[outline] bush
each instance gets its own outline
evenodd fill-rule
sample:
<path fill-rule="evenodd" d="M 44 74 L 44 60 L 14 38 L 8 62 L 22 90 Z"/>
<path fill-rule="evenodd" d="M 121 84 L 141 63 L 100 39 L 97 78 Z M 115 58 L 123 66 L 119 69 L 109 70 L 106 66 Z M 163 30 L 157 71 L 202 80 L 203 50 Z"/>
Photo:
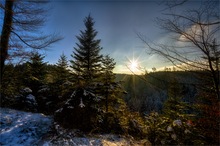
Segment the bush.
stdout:
<path fill-rule="evenodd" d="M 145 138 L 146 136 L 146 128 L 144 124 L 144 121 L 140 114 L 136 112 L 131 112 L 128 108 L 124 100 L 119 98 L 116 98 L 114 102 L 111 102 L 115 104 L 109 104 L 109 109 L 107 113 L 104 113 L 104 120 L 101 125 L 102 132 L 108 132 L 117 134 L 121 134 L 128 135 L 132 136 L 136 138 Z"/>
<path fill-rule="evenodd" d="M 193 123 L 194 123 L 195 117 L 196 116 L 192 114 L 192 107 L 187 103 L 182 101 L 182 98 L 175 97 L 171 97 L 167 99 L 167 100 L 164 104 L 163 113 L 159 114 L 155 112 L 151 113 L 150 115 L 146 117 L 146 123 L 148 127 L 148 139 L 153 143 L 151 144 L 156 144 L 161 145 L 159 144 L 174 145 L 196 145 L 198 144 L 201 145 L 205 143 L 202 141 L 202 137 L 203 136 L 199 135 L 198 131 Z"/>
<path fill-rule="evenodd" d="M 220 129 L 220 102 L 217 98 L 215 94 L 214 96 L 213 93 L 209 93 L 209 94 L 203 92 L 201 96 L 200 95 L 201 100 L 200 98 L 201 101 L 198 102 L 196 106 L 197 114 L 198 112 L 196 119 L 196 126 L 199 131 L 203 136 L 203 138 L 205 142 L 205 144 L 210 145 L 208 144 L 216 145 L 220 145 L 220 133 L 219 135 Z"/>
<path fill-rule="evenodd" d="M 193 123 L 190 119 L 183 118 L 179 119 L 172 119 L 163 115 L 161 115 L 155 112 L 153 112 L 148 116 L 146 118 L 147 132 L 148 140 L 154 145 L 202 145 L 205 143 L 202 141 L 202 137 L 198 134 L 198 132 Z"/>
<path fill-rule="evenodd" d="M 32 90 L 30 88 L 26 87 L 24 88 L 21 90 L 20 89 L 20 93 L 21 94 L 17 95 L 16 99 L 16 103 L 15 107 L 19 109 L 19 110 L 23 110 L 28 111 L 37 112 L 38 105 L 36 99 L 34 98 L 36 97 L 31 94 L 32 92 Z"/>

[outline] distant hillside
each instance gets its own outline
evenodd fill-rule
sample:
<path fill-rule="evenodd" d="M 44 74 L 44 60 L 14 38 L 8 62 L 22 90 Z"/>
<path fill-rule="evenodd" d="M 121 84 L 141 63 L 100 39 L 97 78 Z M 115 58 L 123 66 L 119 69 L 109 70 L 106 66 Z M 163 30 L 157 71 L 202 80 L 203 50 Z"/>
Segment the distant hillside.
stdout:
<path fill-rule="evenodd" d="M 116 81 L 123 81 L 122 84 L 123 88 L 129 93 L 125 95 L 124 94 L 124 98 L 128 103 L 130 107 L 130 108 L 136 111 L 146 112 L 147 113 L 153 110 L 158 111 L 162 109 L 164 101 L 170 96 L 175 97 L 183 97 L 183 100 L 188 102 L 190 103 L 194 102 L 194 98 L 196 94 L 197 90 L 196 91 L 196 86 L 199 82 L 195 75 L 195 72 L 175 71 L 177 72 L 158 72 L 150 73 L 146 75 L 136 75 L 120 74 L 116 74 Z"/>

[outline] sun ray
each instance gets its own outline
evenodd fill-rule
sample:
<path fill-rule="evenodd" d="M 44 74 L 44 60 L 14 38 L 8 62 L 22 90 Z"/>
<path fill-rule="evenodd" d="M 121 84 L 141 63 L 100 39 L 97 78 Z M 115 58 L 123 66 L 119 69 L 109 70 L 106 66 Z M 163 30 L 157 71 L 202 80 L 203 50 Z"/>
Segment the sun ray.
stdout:
<path fill-rule="evenodd" d="M 133 74 L 137 75 L 144 74 L 146 72 L 146 68 L 145 68 L 142 66 L 145 62 L 141 56 L 144 54 L 142 52 L 140 55 L 140 52 L 138 56 L 138 54 L 133 52 L 133 55 L 129 57 L 127 55 L 126 58 L 127 61 L 125 63 L 128 70 L 129 74 Z"/>
<path fill-rule="evenodd" d="M 133 72 L 134 71 L 138 68 L 138 64 L 136 60 L 132 60 L 130 64 L 130 68 Z"/>
<path fill-rule="evenodd" d="M 127 61 L 127 66 L 130 71 L 134 73 L 136 72 L 136 74 L 139 70 L 140 66 L 138 59 L 134 59 L 134 58 L 131 59 L 127 58 L 128 62 Z"/>

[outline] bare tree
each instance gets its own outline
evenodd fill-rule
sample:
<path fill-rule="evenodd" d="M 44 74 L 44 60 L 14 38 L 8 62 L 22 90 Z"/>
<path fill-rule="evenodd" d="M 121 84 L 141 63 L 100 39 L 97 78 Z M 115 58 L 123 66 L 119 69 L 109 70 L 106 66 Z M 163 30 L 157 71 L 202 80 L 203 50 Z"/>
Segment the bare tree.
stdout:
<path fill-rule="evenodd" d="M 190 0 L 163 0 L 158 2 L 160 3 L 158 4 L 164 4 L 166 6 L 165 10 L 174 8 L 175 7 L 181 6 L 182 5 L 188 1 Z"/>
<path fill-rule="evenodd" d="M 1 77 L 0 75 L 1 81 L 4 71 L 4 67 L 6 59 L 25 56 L 29 55 L 32 49 L 41 49 L 45 48 L 49 46 L 53 43 L 58 41 L 62 39 L 59 35 L 55 34 L 45 34 L 39 29 L 45 24 L 46 20 L 46 13 L 49 9 L 44 5 L 48 2 L 45 0 L 37 1 L 15 0 L 4 0 L 6 1 L 1 1 L 0 6 L 3 19 L 2 29 L 1 33 L 0 46 L 1 53 L 0 51 Z"/>
<path fill-rule="evenodd" d="M 190 10 L 186 10 L 178 14 L 178 13 L 174 11 L 170 11 L 170 13 L 165 14 L 167 18 L 159 19 L 157 20 L 158 24 L 171 35 L 172 35 L 175 43 L 171 44 L 171 42 L 168 43 L 171 45 L 155 43 L 146 38 L 145 36 L 139 33 L 138 35 L 141 40 L 146 44 L 150 51 L 150 53 L 155 53 L 160 55 L 164 57 L 174 64 L 176 68 L 184 70 L 201 70 L 209 72 L 209 77 L 211 77 L 213 86 L 217 95 L 218 99 L 220 99 L 219 86 L 220 82 L 219 79 L 219 75 L 220 42 L 220 6 L 219 8 L 220 2 L 218 1 L 205 1 L 200 1 L 201 6 L 197 8 L 199 9 L 194 8 Z M 187 1 L 183 1 L 184 3 Z"/>

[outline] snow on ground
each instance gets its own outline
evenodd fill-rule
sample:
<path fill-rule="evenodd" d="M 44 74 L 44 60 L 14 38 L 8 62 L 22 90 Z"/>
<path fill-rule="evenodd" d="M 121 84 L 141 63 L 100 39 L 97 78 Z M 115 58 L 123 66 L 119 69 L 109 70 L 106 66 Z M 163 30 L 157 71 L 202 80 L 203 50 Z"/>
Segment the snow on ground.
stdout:
<path fill-rule="evenodd" d="M 64 129 L 58 125 L 55 126 L 55 130 L 51 130 L 53 123 L 53 118 L 39 113 L 34 113 L 26 112 L 4 108 L 0 108 L 0 145 L 15 146 L 31 146 L 35 145 L 44 146 L 58 146 L 62 145 L 79 146 L 112 146 L 147 145 L 151 145 L 147 141 L 139 142 L 135 142 L 131 139 L 123 137 L 116 135 L 109 134 L 101 135 L 83 135 L 80 131 L 74 130 L 70 130 Z"/>
<path fill-rule="evenodd" d="M 46 146 L 66 146 L 127 146 L 131 145 L 131 142 L 127 140 L 123 139 L 125 138 L 120 138 L 114 135 L 102 135 L 96 136 L 98 135 L 91 137 L 85 136 L 87 137 L 58 137 L 56 136 L 50 139 L 51 140 L 46 140 L 41 143 L 41 145 Z"/>
<path fill-rule="evenodd" d="M 52 119 L 51 117 L 48 117 L 42 114 L 41 114 L 26 112 L 19 111 L 5 108 L 0 108 L 0 145 L 5 145 L 18 146 L 20 145 L 25 146 L 36 145 L 42 136 L 47 133 L 48 129 L 49 130 L 53 120 Z"/>

